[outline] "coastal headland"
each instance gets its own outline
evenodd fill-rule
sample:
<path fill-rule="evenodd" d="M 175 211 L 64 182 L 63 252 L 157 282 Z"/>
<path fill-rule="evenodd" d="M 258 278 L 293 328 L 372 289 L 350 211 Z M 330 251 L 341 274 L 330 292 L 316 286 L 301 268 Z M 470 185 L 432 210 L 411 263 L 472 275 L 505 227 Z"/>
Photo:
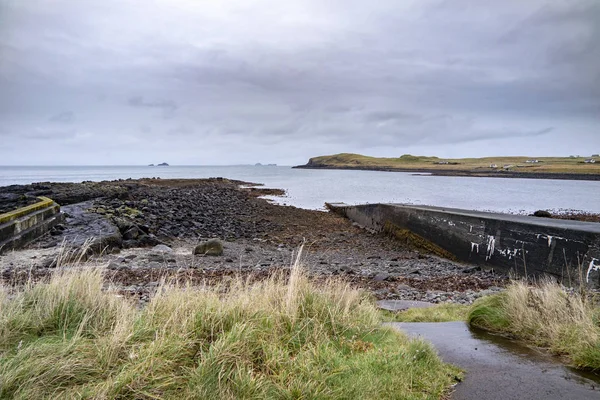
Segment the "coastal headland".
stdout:
<path fill-rule="evenodd" d="M 396 158 L 381 158 L 349 153 L 343 153 L 332 155 L 314 157 L 309 160 L 307 164 L 293 167 L 311 169 L 341 169 L 425 173 L 444 176 L 498 177 L 509 178 L 554 179 L 587 180 L 600 180 L 600 157 L 582 157 L 578 156 L 562 157 L 507 157 L 503 156 L 479 158 L 445 159 L 435 157 L 417 156 L 406 154 Z"/>
<path fill-rule="evenodd" d="M 218 282 L 238 274 L 260 278 L 289 266 L 299 246 L 305 244 L 303 260 L 310 274 L 318 279 L 341 275 L 354 285 L 369 290 L 376 298 L 468 303 L 483 295 L 500 290 L 507 280 L 506 276 L 471 265 L 455 262 L 412 247 L 386 234 L 371 232 L 336 214 L 272 204 L 259 196 L 284 193 L 280 190 L 268 189 L 247 183 L 220 178 L 207 179 L 150 179 L 71 183 L 41 183 L 3 187 L 0 192 L 33 196 L 48 196 L 61 205 L 66 220 L 43 237 L 20 250 L 0 254 L 0 277 L 4 282 L 14 284 L 48 276 L 56 266 L 65 260 L 65 249 L 88 247 L 88 261 L 107 265 L 107 279 L 119 286 L 123 294 L 145 301 L 163 278 L 180 277 L 199 282 Z M 214 257 L 192 254 L 198 242 L 217 237 L 224 246 L 223 255 Z"/>

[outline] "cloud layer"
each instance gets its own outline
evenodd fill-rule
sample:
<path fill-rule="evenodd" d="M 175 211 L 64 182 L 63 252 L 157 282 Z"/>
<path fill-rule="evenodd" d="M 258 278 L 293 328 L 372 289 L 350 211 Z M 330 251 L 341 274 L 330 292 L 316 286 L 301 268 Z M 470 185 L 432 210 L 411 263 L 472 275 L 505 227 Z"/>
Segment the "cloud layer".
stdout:
<path fill-rule="evenodd" d="M 303 163 L 311 156 L 341 152 L 359 152 L 372 155 L 392 156 L 410 152 L 441 156 L 528 155 L 564 155 L 600 153 L 600 3 L 596 0 L 543 0 L 488 2 L 473 0 L 417 0 L 413 1 L 301 0 L 190 0 L 20 1 L 0 0 L 0 141 L 0 164 L 143 164 L 165 159 L 174 164 Z M 29 152 L 15 152 L 25 145 Z"/>

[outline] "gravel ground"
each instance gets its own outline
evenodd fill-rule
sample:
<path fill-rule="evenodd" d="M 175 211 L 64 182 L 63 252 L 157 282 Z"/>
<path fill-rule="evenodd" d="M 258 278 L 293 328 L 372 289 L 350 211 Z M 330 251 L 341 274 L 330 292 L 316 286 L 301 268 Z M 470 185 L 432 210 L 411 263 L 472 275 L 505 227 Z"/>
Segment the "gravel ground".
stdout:
<path fill-rule="evenodd" d="M 217 178 L 204 180 L 168 180 L 152 179 L 73 184 L 41 184 L 0 188 L 0 193 L 41 194 L 61 200 L 67 219 L 65 223 L 25 249 L 0 255 L 0 280 L 15 286 L 30 278 L 43 278 L 52 272 L 63 247 L 80 247 L 88 237 L 93 236 L 92 249 L 84 258 L 87 264 L 107 266 L 107 279 L 118 286 L 123 293 L 145 301 L 163 278 L 185 278 L 200 283 L 214 283 L 238 274 L 259 278 L 289 267 L 300 245 L 304 244 L 303 263 L 316 280 L 338 275 L 357 286 L 369 289 L 377 299 L 397 299 L 469 303 L 481 295 L 500 290 L 507 280 L 505 276 L 418 252 L 387 236 L 371 233 L 334 214 L 271 204 L 257 196 L 282 193 L 257 187 L 239 189 L 240 182 Z M 223 256 L 192 256 L 194 245 L 207 238 L 220 238 L 225 246 Z"/>

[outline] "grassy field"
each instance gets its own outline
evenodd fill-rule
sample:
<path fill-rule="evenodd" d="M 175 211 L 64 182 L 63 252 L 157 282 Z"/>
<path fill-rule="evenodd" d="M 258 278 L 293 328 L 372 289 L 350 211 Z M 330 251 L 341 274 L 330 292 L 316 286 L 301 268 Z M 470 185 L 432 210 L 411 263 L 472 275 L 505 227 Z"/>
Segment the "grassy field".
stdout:
<path fill-rule="evenodd" d="M 555 354 L 568 356 L 576 367 L 584 369 L 600 370 L 600 307 L 590 299 L 578 293 L 568 294 L 559 285 L 549 282 L 542 282 L 533 287 L 518 281 L 508 286 L 506 292 L 478 299 L 469 311 L 467 320 L 471 325 L 500 333 L 505 333 L 538 346 L 547 348 Z"/>
<path fill-rule="evenodd" d="M 466 320 L 469 312 L 470 306 L 466 305 L 449 303 L 445 304 L 439 304 L 432 307 L 422 308 L 414 308 L 399 312 L 394 312 L 384 311 L 384 320 L 392 322 L 441 322 L 462 321 Z"/>
<path fill-rule="evenodd" d="M 462 171 L 476 173 L 504 172 L 551 173 L 582 174 L 600 174 L 600 157 L 595 157 L 597 162 L 593 164 L 584 162 L 588 157 L 492 157 L 478 158 L 444 159 L 433 157 L 406 155 L 396 158 L 379 158 L 347 153 L 311 158 L 308 165 L 315 167 L 355 168 L 386 168 L 408 170 Z M 527 160 L 537 160 L 537 163 L 528 163 Z M 494 164 L 498 168 L 491 168 Z"/>
<path fill-rule="evenodd" d="M 237 279 L 224 286 L 209 288 L 162 284 L 148 305 L 142 308 L 104 287 L 102 271 L 96 268 L 58 270 L 49 281 L 31 284 L 17 291 L 4 286 L 0 298 L 0 399 L 35 399 L 298 399 L 436 399 L 444 397 L 460 371 L 442 362 L 430 345 L 381 326 L 381 315 L 367 296 L 338 281 L 314 285 L 296 265 L 289 277 L 276 276 L 256 284 Z"/>

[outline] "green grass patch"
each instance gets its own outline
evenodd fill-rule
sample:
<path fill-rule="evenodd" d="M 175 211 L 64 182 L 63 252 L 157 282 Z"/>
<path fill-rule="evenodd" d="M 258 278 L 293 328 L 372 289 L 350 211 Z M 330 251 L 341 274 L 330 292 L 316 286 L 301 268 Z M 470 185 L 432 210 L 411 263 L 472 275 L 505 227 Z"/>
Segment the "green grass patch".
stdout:
<path fill-rule="evenodd" d="M 443 363 L 430 345 L 380 325 L 381 315 L 367 295 L 337 280 L 315 285 L 295 266 L 290 277 L 278 275 L 254 284 L 239 278 L 223 286 L 210 289 L 163 283 L 148 305 L 141 309 L 112 290 L 104 290 L 102 270 L 86 268 L 59 270 L 46 282 L 31 284 L 16 293 L 5 287 L 0 293 L 0 398 L 31 399 L 113 398 L 126 399 L 391 399 L 438 399 L 444 396 L 461 371 Z"/>
<path fill-rule="evenodd" d="M 397 312 L 383 311 L 383 317 L 386 322 L 439 322 L 466 321 L 470 306 L 457 304 L 447 303 L 449 304 L 441 304 L 426 308 L 413 308 L 403 311 Z"/>
<path fill-rule="evenodd" d="M 543 282 L 531 287 L 523 282 L 514 282 L 502 293 L 478 299 L 470 309 L 467 320 L 470 325 L 497 332 L 508 334 L 538 346 L 547 348 L 554 353 L 569 356 L 575 367 L 583 369 L 600 370 L 600 307 L 592 301 L 579 293 L 567 293 L 557 284 L 550 282 Z"/>

